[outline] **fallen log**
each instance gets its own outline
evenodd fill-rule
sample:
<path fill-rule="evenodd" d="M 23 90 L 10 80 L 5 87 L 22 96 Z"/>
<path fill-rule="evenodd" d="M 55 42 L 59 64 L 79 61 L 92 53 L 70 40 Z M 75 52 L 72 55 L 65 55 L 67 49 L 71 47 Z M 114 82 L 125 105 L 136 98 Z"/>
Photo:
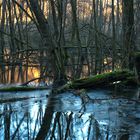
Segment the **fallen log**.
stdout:
<path fill-rule="evenodd" d="M 102 87 L 114 84 L 118 82 L 134 82 L 136 85 L 134 73 L 129 71 L 115 71 L 113 72 L 101 74 L 94 76 L 82 79 L 79 79 L 72 82 L 71 87 L 74 88 L 89 88 Z"/>
<path fill-rule="evenodd" d="M 97 75 L 75 80 L 61 87 L 55 91 L 56 93 L 63 92 L 70 89 L 70 90 L 73 89 L 88 89 L 103 88 L 113 86 L 119 83 L 120 84 L 122 84 L 126 86 L 135 86 L 136 88 L 137 84 L 137 81 L 134 73 L 130 71 L 126 70 L 121 70 L 123 71 L 115 71 L 107 73 Z"/>

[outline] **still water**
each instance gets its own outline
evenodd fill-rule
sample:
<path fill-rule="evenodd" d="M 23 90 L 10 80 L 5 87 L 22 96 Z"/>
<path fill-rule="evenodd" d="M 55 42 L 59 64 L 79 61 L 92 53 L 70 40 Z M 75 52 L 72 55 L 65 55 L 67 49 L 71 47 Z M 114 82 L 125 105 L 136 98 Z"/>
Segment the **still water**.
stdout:
<path fill-rule="evenodd" d="M 137 95 L 139 94 L 137 90 L 123 91 L 127 96 L 123 97 L 120 91 L 112 96 L 113 91 L 107 90 L 96 90 L 88 91 L 88 95 L 89 99 L 85 102 L 78 96 L 77 96 L 71 92 L 67 92 L 53 97 L 48 97 L 50 90 L 44 90 L 44 91 L 20 92 L 15 92 L 10 93 L 6 92 L 4 93 L 0 93 L 0 100 L 14 98 L 31 97 L 28 99 L 3 103 L 0 103 L 0 140 L 44 140 L 42 139 L 49 140 L 140 140 L 140 100 Z"/>

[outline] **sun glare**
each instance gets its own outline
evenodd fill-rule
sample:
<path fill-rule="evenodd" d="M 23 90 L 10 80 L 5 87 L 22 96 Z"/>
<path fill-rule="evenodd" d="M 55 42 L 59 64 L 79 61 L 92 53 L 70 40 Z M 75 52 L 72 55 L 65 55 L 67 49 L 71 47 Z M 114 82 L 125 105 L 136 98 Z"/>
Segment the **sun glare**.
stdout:
<path fill-rule="evenodd" d="M 39 77 L 39 71 L 36 69 L 34 69 L 33 72 L 33 74 L 35 78 Z"/>
<path fill-rule="evenodd" d="M 28 71 L 29 78 L 30 77 L 38 78 L 40 75 L 40 73 L 38 69 L 36 68 L 29 68 Z"/>

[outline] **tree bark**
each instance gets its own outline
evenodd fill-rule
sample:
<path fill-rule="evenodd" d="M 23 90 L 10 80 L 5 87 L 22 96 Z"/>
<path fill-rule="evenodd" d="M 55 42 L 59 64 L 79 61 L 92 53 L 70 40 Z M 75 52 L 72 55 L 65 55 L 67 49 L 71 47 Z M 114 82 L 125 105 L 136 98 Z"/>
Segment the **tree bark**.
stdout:
<path fill-rule="evenodd" d="M 38 3 L 38 0 L 30 0 L 30 3 L 31 9 L 33 12 L 35 16 L 38 23 L 40 32 L 43 39 L 44 46 L 48 47 L 48 58 L 50 57 L 52 62 L 49 62 L 53 64 L 51 65 L 53 70 L 54 70 L 54 86 L 58 86 L 65 83 L 66 81 L 66 77 L 65 72 L 64 65 L 63 61 L 61 61 L 62 58 L 61 57 L 62 55 L 61 54 L 60 47 L 54 39 L 53 40 L 52 34 L 50 30 L 50 27 L 46 18 L 45 17 L 45 16 L 41 10 Z"/>
<path fill-rule="evenodd" d="M 4 43 L 5 45 L 4 37 L 3 33 L 2 33 L 3 31 L 4 32 L 5 16 L 6 10 L 6 2 L 7 1 L 3 0 L 2 7 L 2 16 L 1 21 L 0 25 L 1 23 L 0 28 L 1 32 L 0 33 L 0 46 L 1 44 L 0 51 L 0 64 L 1 62 L 0 67 L 1 77 L 0 82 L 5 83 L 6 81 L 5 72 L 4 57 Z"/>
<path fill-rule="evenodd" d="M 123 28 L 123 56 L 126 56 L 123 62 L 123 63 L 122 67 L 124 68 L 128 68 L 132 70 L 133 68 L 134 62 L 134 58 L 132 56 L 133 53 L 135 48 L 134 47 L 134 13 L 133 4 L 133 0 L 123 0 L 122 2 L 123 18 L 122 16 Z"/>
<path fill-rule="evenodd" d="M 112 70 L 114 70 L 115 66 L 115 22 L 114 9 L 114 0 L 112 0 Z"/>
<path fill-rule="evenodd" d="M 82 55 L 82 48 L 80 36 L 78 24 L 77 15 L 77 0 L 71 0 L 70 3 L 71 3 L 72 11 L 72 34 L 71 39 L 73 43 L 74 39 L 77 43 L 78 45 L 78 54 L 76 62 L 77 62 L 77 66 L 74 76 L 76 78 L 80 78 L 82 70 L 83 60 L 84 57 Z"/>

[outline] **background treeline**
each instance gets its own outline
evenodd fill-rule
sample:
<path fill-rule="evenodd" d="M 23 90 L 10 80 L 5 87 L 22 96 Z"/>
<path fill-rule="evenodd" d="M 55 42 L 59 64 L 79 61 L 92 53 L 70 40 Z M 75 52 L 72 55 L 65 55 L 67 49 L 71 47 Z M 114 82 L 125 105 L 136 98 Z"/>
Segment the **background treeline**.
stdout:
<path fill-rule="evenodd" d="M 45 81 L 47 76 L 57 80 L 61 80 L 62 83 L 67 78 L 73 79 L 86 76 L 113 70 L 116 69 L 120 69 L 124 68 L 133 69 L 134 59 L 134 53 L 140 49 L 140 6 L 140 0 L 1 0 L 0 3 L 0 83 L 15 83 L 20 82 L 22 83 L 36 77 L 45 77 L 41 80 Z"/>

